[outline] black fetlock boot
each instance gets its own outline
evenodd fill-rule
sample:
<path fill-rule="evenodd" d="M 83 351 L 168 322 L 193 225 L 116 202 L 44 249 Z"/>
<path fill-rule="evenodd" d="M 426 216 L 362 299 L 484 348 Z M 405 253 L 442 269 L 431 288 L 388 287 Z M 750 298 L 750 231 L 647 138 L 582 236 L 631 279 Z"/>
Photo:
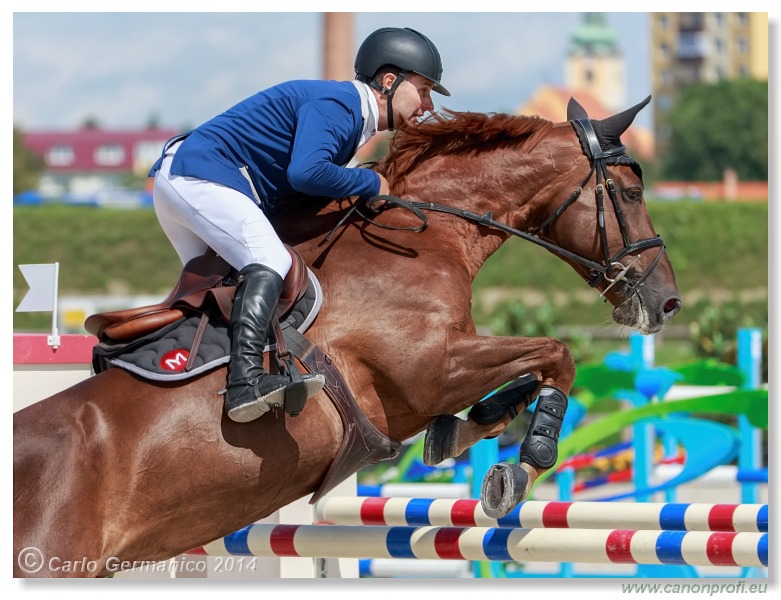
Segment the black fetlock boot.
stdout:
<path fill-rule="evenodd" d="M 268 335 L 269 327 L 274 316 L 284 280 L 275 272 L 260 264 L 249 264 L 240 271 L 231 317 L 231 348 L 228 381 L 225 397 L 225 408 L 229 418 L 237 422 L 248 422 L 258 418 L 273 408 L 284 407 L 285 389 L 292 381 L 287 376 L 267 374 L 263 367 L 263 353 Z M 323 387 L 324 379 L 321 375 L 304 377 L 318 380 L 310 382 L 311 396 Z"/>

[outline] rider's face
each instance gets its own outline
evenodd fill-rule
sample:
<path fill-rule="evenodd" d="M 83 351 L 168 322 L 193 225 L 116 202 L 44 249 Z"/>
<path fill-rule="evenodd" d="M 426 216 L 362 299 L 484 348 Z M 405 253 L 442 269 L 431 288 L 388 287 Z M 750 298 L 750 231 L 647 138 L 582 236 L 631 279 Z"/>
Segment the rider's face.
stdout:
<path fill-rule="evenodd" d="M 413 124 L 426 113 L 435 110 L 431 94 L 433 83 L 425 77 L 415 74 L 408 74 L 395 91 L 392 101 L 394 120 L 394 128 L 398 129 L 403 124 Z M 388 90 L 395 81 L 395 75 L 387 74 L 383 82 Z"/>
<path fill-rule="evenodd" d="M 394 95 L 393 103 L 395 124 L 397 128 L 403 123 L 415 122 L 427 112 L 433 111 L 434 106 L 431 94 L 433 83 L 429 80 L 417 74 L 411 74 L 406 76 Z"/>

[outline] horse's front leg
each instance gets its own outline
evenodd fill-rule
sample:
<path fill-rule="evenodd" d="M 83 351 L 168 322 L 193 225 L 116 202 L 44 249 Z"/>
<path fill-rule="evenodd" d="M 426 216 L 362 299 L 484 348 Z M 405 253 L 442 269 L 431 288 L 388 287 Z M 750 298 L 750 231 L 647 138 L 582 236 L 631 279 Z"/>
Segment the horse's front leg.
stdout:
<path fill-rule="evenodd" d="M 430 428 L 440 428 L 442 436 L 448 437 L 442 442 L 432 439 L 427 452 L 427 464 L 437 464 L 443 460 L 460 455 L 465 450 L 484 438 L 500 434 L 514 418 L 512 411 L 506 411 L 495 421 L 490 423 L 472 418 L 465 420 L 447 417 L 473 405 L 484 395 L 500 386 L 525 374 L 533 375 L 541 385 L 558 388 L 568 395 L 574 380 L 575 366 L 568 347 L 557 339 L 549 338 L 490 337 L 462 334 L 448 345 L 448 356 L 451 369 L 440 397 L 440 405 L 436 408 L 445 418 L 439 423 L 434 423 Z M 515 404 L 515 409 L 520 413 L 536 396 L 535 392 L 526 401 L 526 405 Z"/>
<path fill-rule="evenodd" d="M 557 441 L 567 404 L 567 396 L 574 380 L 575 366 L 568 348 L 560 341 L 550 338 L 485 337 L 461 335 L 447 347 L 452 369 L 443 398 L 443 415 L 434 419 L 427 432 L 424 460 L 427 464 L 436 464 L 449 457 L 457 456 L 480 440 L 501 433 L 519 412 L 523 411 L 539 394 L 539 399 L 522 446 L 519 465 L 502 464 L 492 467 L 485 479 L 482 497 L 483 507 L 489 515 L 497 518 L 506 514 L 528 495 L 534 483 L 541 474 L 554 466 L 557 458 Z M 477 391 L 476 395 L 525 374 L 517 388 L 522 393 L 506 395 L 511 404 L 492 418 L 487 418 L 486 411 L 473 408 L 466 420 L 454 417 L 444 404 L 464 395 L 465 390 Z"/>

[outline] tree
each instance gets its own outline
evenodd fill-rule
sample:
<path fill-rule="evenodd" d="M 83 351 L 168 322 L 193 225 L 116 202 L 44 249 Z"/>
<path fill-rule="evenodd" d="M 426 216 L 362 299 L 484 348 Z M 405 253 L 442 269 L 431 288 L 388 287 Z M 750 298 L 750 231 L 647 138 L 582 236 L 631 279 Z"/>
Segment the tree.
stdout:
<path fill-rule="evenodd" d="M 25 191 L 36 189 L 38 184 L 39 179 L 44 167 L 43 159 L 24 145 L 22 132 L 14 126 L 13 131 L 13 194 L 15 195 Z"/>
<path fill-rule="evenodd" d="M 686 87 L 668 113 L 671 136 L 668 148 L 661 160 L 661 176 L 668 179 L 688 181 L 717 181 L 722 179 L 724 170 L 728 168 L 734 169 L 741 180 L 766 181 L 768 176 L 768 82 L 749 79 L 733 79 L 714 84 L 700 84 Z"/>
<path fill-rule="evenodd" d="M 86 130 L 97 130 L 101 128 L 101 125 L 97 117 L 93 116 L 89 116 L 85 118 L 81 125 L 81 129 Z"/>

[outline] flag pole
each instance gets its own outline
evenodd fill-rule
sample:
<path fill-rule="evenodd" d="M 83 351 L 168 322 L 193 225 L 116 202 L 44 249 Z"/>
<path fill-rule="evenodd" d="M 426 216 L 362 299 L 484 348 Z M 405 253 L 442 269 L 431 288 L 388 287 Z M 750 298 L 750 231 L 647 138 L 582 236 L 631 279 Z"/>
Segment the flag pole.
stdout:
<path fill-rule="evenodd" d="M 60 338 L 57 325 L 58 321 L 58 286 L 59 262 L 54 262 L 54 292 L 52 318 L 52 335 L 48 336 L 47 342 L 49 346 L 51 346 L 56 350 L 60 344 Z"/>

